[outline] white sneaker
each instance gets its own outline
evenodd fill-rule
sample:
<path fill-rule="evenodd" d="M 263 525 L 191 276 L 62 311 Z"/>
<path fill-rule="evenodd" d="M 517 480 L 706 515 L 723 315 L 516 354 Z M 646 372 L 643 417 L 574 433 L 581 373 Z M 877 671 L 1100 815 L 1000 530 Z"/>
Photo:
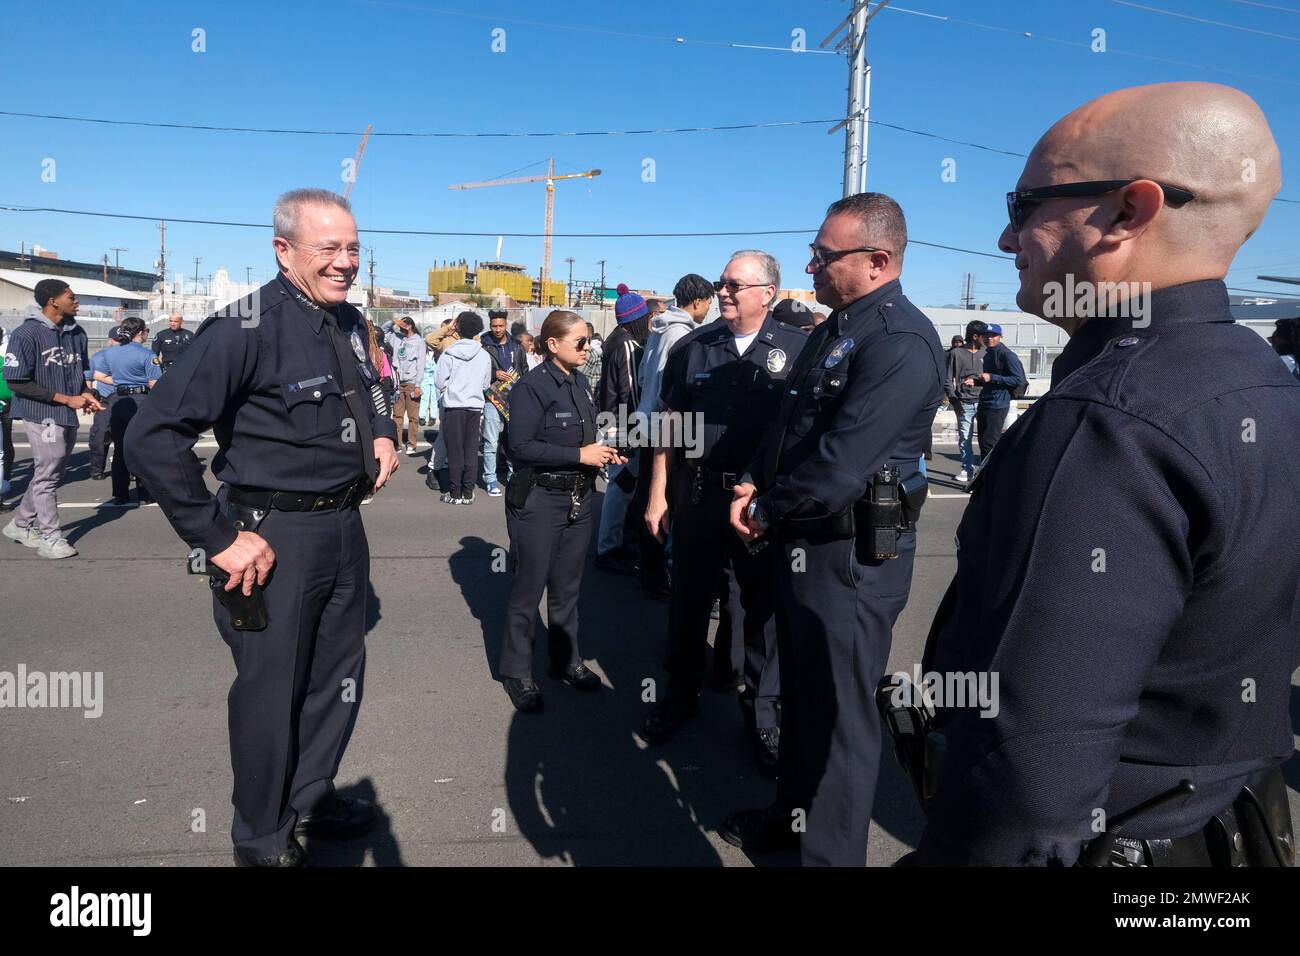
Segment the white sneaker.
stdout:
<path fill-rule="evenodd" d="M 42 544 L 42 536 L 36 528 L 30 526 L 25 528 L 18 526 L 15 519 L 10 521 L 2 530 L 4 536 L 33 549 L 40 548 Z"/>
<path fill-rule="evenodd" d="M 954 480 L 959 483 L 964 483 L 969 481 L 970 477 L 967 471 L 963 468 L 955 476 Z"/>
<path fill-rule="evenodd" d="M 409 456 L 415 456 L 419 454 L 415 445 L 406 445 L 405 448 L 405 453 Z"/>
<path fill-rule="evenodd" d="M 56 560 L 76 556 L 79 552 L 62 536 L 51 538 L 43 539 L 37 552 L 39 556 L 52 560 Z"/>

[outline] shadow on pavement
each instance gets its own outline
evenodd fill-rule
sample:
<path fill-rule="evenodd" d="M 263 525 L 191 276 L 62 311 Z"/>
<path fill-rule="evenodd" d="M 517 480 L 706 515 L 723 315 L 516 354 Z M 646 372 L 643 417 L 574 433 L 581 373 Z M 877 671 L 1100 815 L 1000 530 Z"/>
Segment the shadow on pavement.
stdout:
<path fill-rule="evenodd" d="M 337 792 L 344 797 L 359 797 L 376 803 L 379 813 L 376 825 L 367 833 L 354 839 L 345 841 L 327 841 L 305 838 L 301 841 L 308 852 L 310 865 L 321 867 L 355 867 L 364 865 L 368 853 L 376 867 L 404 867 L 399 845 L 392 832 L 390 817 L 379 800 L 376 787 L 370 778 L 364 778 L 354 784 L 339 788 Z"/>
<path fill-rule="evenodd" d="M 546 677 L 546 636 L 538 612 L 535 672 L 546 700 L 542 713 L 512 715 L 507 744 L 505 783 L 509 812 L 505 835 L 517 829 L 540 856 L 576 865 L 719 866 L 722 860 L 705 832 L 716 827 L 730 810 L 771 801 L 773 786 L 754 769 L 734 694 L 705 692 L 701 714 L 665 746 L 646 749 L 634 734 L 651 706 L 641 698 L 649 680 L 661 689 L 664 678 L 660 665 L 666 638 L 667 605 L 642 597 L 635 579 L 595 572 L 588 559 L 579 604 L 581 653 L 608 684 L 595 692 L 580 692 Z M 479 538 L 463 538 L 461 551 L 452 557 L 452 575 L 483 630 L 485 656 L 493 676 L 501 640 L 509 582 L 491 570 L 491 545 Z M 511 707 L 501 691 L 500 707 Z"/>

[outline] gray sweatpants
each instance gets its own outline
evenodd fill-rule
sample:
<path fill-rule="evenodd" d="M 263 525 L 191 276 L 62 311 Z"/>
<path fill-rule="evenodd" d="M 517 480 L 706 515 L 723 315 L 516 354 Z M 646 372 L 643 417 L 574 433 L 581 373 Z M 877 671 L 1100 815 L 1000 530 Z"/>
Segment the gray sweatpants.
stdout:
<path fill-rule="evenodd" d="M 65 470 L 76 440 L 77 428 L 23 420 L 24 428 L 30 443 L 33 462 L 33 473 L 25 493 L 14 514 L 14 521 L 20 527 L 35 526 L 46 539 L 61 535 L 57 507 L 56 490 Z"/>

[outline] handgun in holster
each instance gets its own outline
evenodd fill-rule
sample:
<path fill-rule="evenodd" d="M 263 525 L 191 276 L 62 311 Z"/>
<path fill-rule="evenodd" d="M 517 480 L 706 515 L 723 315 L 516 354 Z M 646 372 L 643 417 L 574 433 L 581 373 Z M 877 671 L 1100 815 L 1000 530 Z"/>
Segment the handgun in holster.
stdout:
<path fill-rule="evenodd" d="M 227 591 L 226 586 L 230 580 L 230 573 L 205 560 L 196 560 L 192 554 L 187 564 L 188 573 L 207 575 L 210 589 L 218 601 L 228 612 L 231 626 L 236 630 L 247 631 L 258 631 L 267 628 L 268 620 L 263 586 L 254 583 L 250 595 L 245 595 L 241 586 Z M 225 515 L 237 531 L 255 532 L 266 516 L 265 511 L 227 501 L 223 509 Z"/>
<path fill-rule="evenodd" d="M 867 551 L 874 560 L 894 559 L 898 556 L 897 542 L 899 534 L 914 529 L 916 521 L 927 497 L 928 483 L 926 476 L 918 471 L 901 481 L 898 466 L 886 464 L 873 475 L 865 496 L 858 504 L 856 510 L 861 512 L 859 527 L 867 536 Z"/>
<path fill-rule="evenodd" d="M 933 719 L 921 691 L 903 673 L 883 677 L 876 690 L 875 699 L 877 707 L 894 743 L 896 756 L 922 806 L 926 805 L 936 792 L 946 743 L 943 733 L 933 727 Z"/>
<path fill-rule="evenodd" d="M 521 508 L 525 506 L 530 491 L 533 486 L 533 478 L 534 468 L 525 466 L 516 468 L 508 481 L 505 496 L 505 502 L 512 507 Z"/>

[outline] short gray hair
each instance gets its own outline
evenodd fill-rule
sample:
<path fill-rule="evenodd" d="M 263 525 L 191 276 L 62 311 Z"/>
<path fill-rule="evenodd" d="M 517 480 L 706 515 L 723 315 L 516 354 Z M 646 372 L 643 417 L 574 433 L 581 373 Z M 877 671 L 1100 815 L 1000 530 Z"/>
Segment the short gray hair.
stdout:
<path fill-rule="evenodd" d="M 286 192 L 277 199 L 273 211 L 274 235 L 290 239 L 294 238 L 301 207 L 309 205 L 321 205 L 337 207 L 351 214 L 352 210 L 349 201 L 344 197 L 329 190 L 317 188 L 302 188 Z"/>
<path fill-rule="evenodd" d="M 733 253 L 728 260 L 728 265 L 738 259 L 745 258 L 753 258 L 758 262 L 760 273 L 765 283 L 770 284 L 779 290 L 781 286 L 780 267 L 778 261 L 771 254 L 755 249 L 745 249 Z"/>

